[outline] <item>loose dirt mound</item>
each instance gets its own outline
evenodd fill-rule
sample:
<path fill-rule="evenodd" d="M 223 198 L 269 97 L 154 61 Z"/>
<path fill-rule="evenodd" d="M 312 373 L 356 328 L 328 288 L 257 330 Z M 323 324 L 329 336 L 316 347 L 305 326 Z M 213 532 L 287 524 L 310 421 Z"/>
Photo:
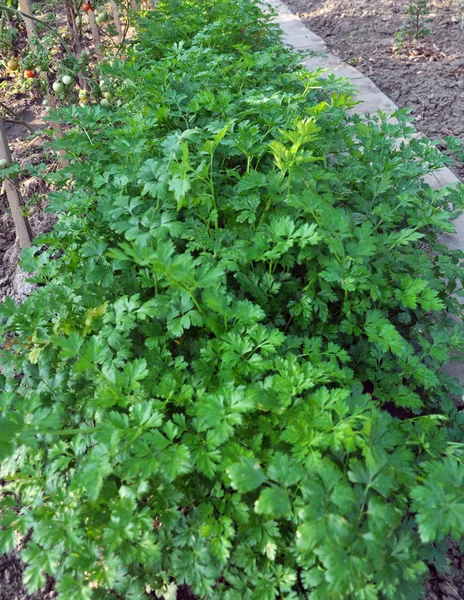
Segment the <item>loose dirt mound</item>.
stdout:
<path fill-rule="evenodd" d="M 24 565 L 18 558 L 16 552 L 12 552 L 0 557 L 0 600 L 52 600 L 56 598 L 56 594 L 53 590 L 53 582 L 50 580 L 44 589 L 32 595 L 28 595 L 22 583 L 22 576 L 24 569 Z"/>

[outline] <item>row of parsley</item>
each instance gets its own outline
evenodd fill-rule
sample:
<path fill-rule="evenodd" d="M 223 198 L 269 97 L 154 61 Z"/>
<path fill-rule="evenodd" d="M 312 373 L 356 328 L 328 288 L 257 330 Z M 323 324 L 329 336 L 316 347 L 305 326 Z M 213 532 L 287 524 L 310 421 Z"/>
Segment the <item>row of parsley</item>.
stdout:
<path fill-rule="evenodd" d="M 396 123 L 381 117 L 365 122 L 347 115 L 351 100 L 337 81 L 304 71 L 297 56 L 282 47 L 277 30 L 252 0 L 165 0 L 146 19 L 125 60 L 116 60 L 105 70 L 123 104 L 120 108 L 69 107 L 60 114 L 70 130 L 60 143 L 72 163 L 50 179 L 58 190 L 51 194 L 49 208 L 60 215 L 56 227 L 24 255 L 23 267 L 33 272 L 39 287 L 19 308 L 10 301 L 0 308 L 1 330 L 10 340 L 0 356 L 0 475 L 5 482 L 1 500 L 0 545 L 3 552 L 15 546 L 16 532 L 31 533 L 22 555 L 27 563 L 25 582 L 32 592 L 53 575 L 59 595 L 66 600 L 157 597 L 174 598 L 177 585 L 186 584 L 202 599 L 419 599 L 428 563 L 442 564 L 448 534 L 459 540 L 463 532 L 462 416 L 451 400 L 461 389 L 442 369 L 450 354 L 463 348 L 458 296 L 462 278 L 461 254 L 439 245 L 439 233 L 453 230 L 452 221 L 462 206 L 462 189 L 436 192 L 421 182 L 422 175 L 443 162 L 435 147 L 419 139 L 398 148 L 395 139 L 412 134 L 406 113 L 398 113 Z"/>

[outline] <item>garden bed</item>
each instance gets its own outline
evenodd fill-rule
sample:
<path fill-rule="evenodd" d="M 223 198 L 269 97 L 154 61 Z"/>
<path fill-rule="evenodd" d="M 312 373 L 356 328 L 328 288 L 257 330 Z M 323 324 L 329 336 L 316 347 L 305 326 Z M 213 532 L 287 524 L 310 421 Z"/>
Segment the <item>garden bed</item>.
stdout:
<path fill-rule="evenodd" d="M 462 331 L 448 315 L 460 316 L 461 255 L 440 245 L 439 238 L 463 208 L 462 190 L 432 191 L 422 177 L 442 164 L 442 156 L 423 139 L 397 148 L 397 138 L 412 134 L 406 118 L 398 113 L 398 123 L 363 121 L 346 113 L 351 104 L 339 82 L 324 81 L 302 69 L 297 56 L 282 49 L 276 30 L 248 0 L 165 1 L 148 17 L 125 61 L 114 61 L 105 71 L 119 104 L 69 107 L 60 114 L 69 129 L 58 145 L 72 158 L 70 166 L 47 177 L 55 188 L 48 207 L 58 213 L 58 223 L 23 260 L 39 286 L 21 306 L 2 305 L 0 331 L 9 341 L 0 353 L 1 498 L 0 547 L 10 553 L 24 536 L 25 581 L 31 594 L 47 586 L 52 576 L 63 600 L 171 596 L 173 580 L 187 586 L 203 600 L 270 600 L 276 598 L 382 598 L 401 600 L 420 598 L 429 563 L 440 568 L 448 537 L 462 538 L 464 526 L 457 517 L 464 502 L 461 416 L 451 400 L 459 385 L 441 370 L 451 353 L 461 348 Z"/>
<path fill-rule="evenodd" d="M 449 0 L 434 0 L 430 2 L 430 14 L 425 25 L 430 31 L 430 35 L 413 43 L 406 43 L 395 52 L 396 34 L 404 28 L 407 20 L 407 0 L 288 0 L 287 4 L 298 14 L 309 28 L 322 37 L 332 51 L 374 81 L 379 88 L 401 107 L 412 107 L 416 128 L 434 140 L 441 140 L 443 136 L 452 135 L 464 138 L 464 33 L 460 28 L 461 19 L 456 2 Z M 464 168 L 460 164 L 452 170 L 462 179 L 464 175 Z"/>

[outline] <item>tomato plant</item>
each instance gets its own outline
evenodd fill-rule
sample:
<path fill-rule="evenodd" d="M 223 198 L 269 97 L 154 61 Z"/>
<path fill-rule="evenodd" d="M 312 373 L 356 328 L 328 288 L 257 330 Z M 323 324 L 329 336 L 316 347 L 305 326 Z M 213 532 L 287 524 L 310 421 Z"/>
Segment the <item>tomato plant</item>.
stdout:
<path fill-rule="evenodd" d="M 92 88 L 98 80 L 99 74 L 99 68 L 95 64 L 91 53 L 82 46 L 82 24 L 77 28 L 79 6 L 85 11 L 93 10 L 97 6 L 99 10 L 97 17 L 98 22 L 102 23 L 107 16 L 105 12 L 103 3 L 77 2 L 66 0 L 66 12 L 71 30 L 71 46 L 67 45 L 67 35 L 62 36 L 54 24 L 53 16 L 56 12 L 58 3 L 54 0 L 49 0 L 43 8 L 46 9 L 34 21 L 40 43 L 34 43 L 33 38 L 29 40 L 28 45 L 24 48 L 24 40 L 18 39 L 18 14 L 15 8 L 7 2 L 5 9 L 11 17 L 11 25 L 0 36 L 0 48 L 5 45 L 10 55 L 12 49 L 19 56 L 19 60 L 10 58 L 5 60 L 8 70 L 12 72 L 20 68 L 29 71 L 25 78 L 32 78 L 30 71 L 46 72 L 52 80 L 56 77 L 62 77 L 71 78 L 71 82 L 63 84 L 72 86 L 72 82 L 78 80 L 80 87 Z M 111 36 L 117 33 L 113 25 L 106 30 L 106 35 Z M 111 46 L 112 40 L 108 37 L 104 46 Z M 133 11 L 129 11 L 130 18 L 135 18 Z M 101 99 L 97 88 L 96 100 Z M 73 94 L 69 91 L 67 96 L 70 100 Z M 118 24 L 121 29 L 120 21 L 118 16 Z M 123 3 L 120 8 L 126 8 Z"/>

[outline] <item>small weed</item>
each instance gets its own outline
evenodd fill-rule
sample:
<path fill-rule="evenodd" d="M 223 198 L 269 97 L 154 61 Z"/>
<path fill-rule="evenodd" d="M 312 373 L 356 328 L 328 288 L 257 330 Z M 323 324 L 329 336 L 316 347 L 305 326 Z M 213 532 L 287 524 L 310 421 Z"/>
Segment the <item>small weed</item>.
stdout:
<path fill-rule="evenodd" d="M 429 0 L 408 0 L 408 8 L 407 12 L 408 16 L 405 26 L 403 29 L 395 33 L 394 53 L 397 54 L 401 53 L 404 49 L 406 42 L 415 42 L 424 38 L 430 34 L 430 30 L 426 26 L 428 20 L 428 16 L 430 12 L 430 5 Z"/>
<path fill-rule="evenodd" d="M 430 35 L 430 30 L 425 26 L 428 21 L 427 18 L 430 12 L 430 7 L 429 0 L 410 0 L 408 10 L 408 20 L 404 31 L 407 36 L 413 39 L 420 39 Z"/>

